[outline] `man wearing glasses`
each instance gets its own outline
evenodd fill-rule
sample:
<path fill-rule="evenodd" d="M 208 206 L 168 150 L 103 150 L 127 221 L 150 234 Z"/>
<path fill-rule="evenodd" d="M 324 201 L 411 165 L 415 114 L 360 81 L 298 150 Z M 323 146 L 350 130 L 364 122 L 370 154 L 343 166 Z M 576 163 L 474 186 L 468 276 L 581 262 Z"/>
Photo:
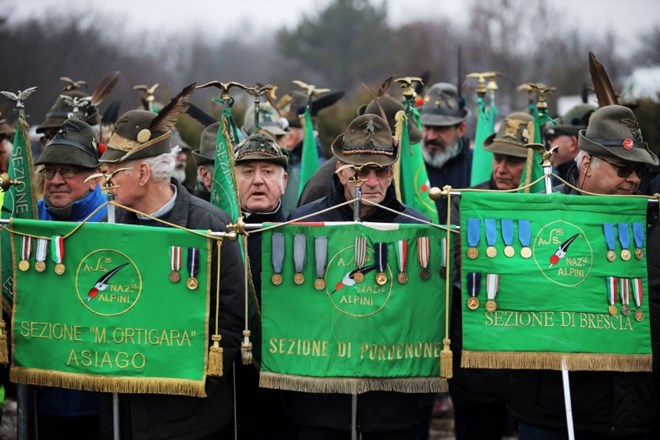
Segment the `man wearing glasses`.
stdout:
<path fill-rule="evenodd" d="M 355 198 L 355 173 L 361 183 L 360 187 L 362 198 L 360 202 L 359 217 L 363 221 L 390 223 L 413 223 L 411 219 L 400 214 L 405 214 L 418 218 L 424 218 L 422 214 L 402 204 L 397 200 L 393 183 L 393 166 L 398 159 L 398 145 L 386 121 L 377 115 L 365 114 L 354 119 L 348 126 L 344 133 L 336 138 L 331 147 L 333 154 L 337 159 L 336 171 L 332 181 L 329 195 L 299 208 L 291 213 L 290 218 L 295 219 L 327 209 Z M 421 417 L 420 404 L 424 395 L 420 394 L 373 391 L 359 395 L 357 406 L 357 428 L 363 440 L 395 439 L 400 440 L 415 439 Z M 344 394 L 327 394 L 291 392 L 291 415 L 299 429 L 298 439 L 336 439 L 350 438 L 351 422 L 351 396 Z M 304 221 L 350 221 L 354 220 L 353 203 L 310 217 Z M 377 203 L 392 210 L 386 210 L 367 203 Z"/>
<path fill-rule="evenodd" d="M 570 385 L 575 436 L 579 439 L 625 438 L 629 439 L 658 438 L 651 433 L 657 423 L 658 385 L 656 373 L 626 372 L 577 372 L 571 372 Z M 610 104 L 595 111 L 586 129 L 579 132 L 578 144 L 580 151 L 576 159 L 577 167 L 568 179 L 572 186 L 589 193 L 611 195 L 636 195 L 640 182 L 640 173 L 645 164 L 658 165 L 658 157 L 648 149 L 634 114 L 629 108 Z M 518 371 L 513 377 L 509 407 L 513 415 L 519 422 L 519 436 L 521 440 L 567 438 L 566 418 L 561 373 L 547 371 Z M 658 371 L 660 355 L 657 332 L 660 327 L 660 302 L 658 295 L 660 284 L 660 231 L 658 227 L 658 204 L 649 204 L 646 235 L 651 335 L 654 357 L 654 372 Z M 580 192 L 567 185 L 561 191 L 566 194 L 579 194 Z"/>
<path fill-rule="evenodd" d="M 71 119 L 63 122 L 62 126 L 49 143 L 47 148 L 34 164 L 43 166 L 40 172 L 43 178 L 43 199 L 38 201 L 39 218 L 45 220 L 80 222 L 94 213 L 88 220 L 95 222 L 101 221 L 107 214 L 106 195 L 101 192 L 97 178 L 85 181 L 98 170 L 100 155 L 93 130 L 88 124 L 79 120 Z M 62 438 L 75 438 L 100 439 L 98 400 L 98 393 L 47 387 L 35 388 L 37 414 L 36 421 L 39 438 L 57 439 Z"/>

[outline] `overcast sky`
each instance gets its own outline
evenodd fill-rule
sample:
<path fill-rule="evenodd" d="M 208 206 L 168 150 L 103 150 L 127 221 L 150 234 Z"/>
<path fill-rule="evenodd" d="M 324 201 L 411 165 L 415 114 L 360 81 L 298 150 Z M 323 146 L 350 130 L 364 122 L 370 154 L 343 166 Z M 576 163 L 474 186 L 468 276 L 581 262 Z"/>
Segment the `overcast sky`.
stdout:
<path fill-rule="evenodd" d="M 273 30 L 285 26 L 290 29 L 299 22 L 303 14 L 312 15 L 326 6 L 332 0 L 56 0 L 21 0 L 10 3 L 5 0 L 4 12 L 9 14 L 10 20 L 19 20 L 31 16 L 43 15 L 45 11 L 77 11 L 98 10 L 125 19 L 127 27 L 135 29 L 171 30 L 204 29 L 219 35 L 241 32 L 260 34 L 262 30 Z M 563 23 L 569 20 L 576 25 L 580 22 L 586 32 L 607 28 L 615 30 L 623 42 L 621 50 L 636 49 L 637 35 L 660 24 L 660 0 L 551 0 L 553 7 L 565 12 L 568 17 L 558 17 L 555 28 L 546 31 L 561 33 Z M 388 0 L 388 18 L 394 26 L 414 19 L 432 19 L 436 17 L 451 17 L 459 23 L 465 23 L 468 4 L 473 0 Z M 375 4 L 380 4 L 382 0 L 370 0 Z M 549 0 L 526 0 L 530 2 Z"/>

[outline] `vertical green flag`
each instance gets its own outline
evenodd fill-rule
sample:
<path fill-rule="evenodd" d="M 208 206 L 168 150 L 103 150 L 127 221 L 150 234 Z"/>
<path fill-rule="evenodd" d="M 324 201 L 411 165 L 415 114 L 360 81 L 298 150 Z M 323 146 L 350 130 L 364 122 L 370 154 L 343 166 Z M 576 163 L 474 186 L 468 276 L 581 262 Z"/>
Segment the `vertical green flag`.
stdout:
<path fill-rule="evenodd" d="M 434 223 L 438 223 L 439 219 L 436 207 L 435 202 L 430 199 L 429 194 L 430 184 L 421 151 L 421 144 L 410 145 L 409 130 L 406 113 L 402 110 L 396 114 L 396 136 L 399 141 L 400 153 L 399 173 L 398 186 L 402 203 L 403 203 L 415 209 L 425 215 Z M 413 108 L 411 113 L 413 117 L 418 116 L 417 110 Z M 416 117 L 415 123 L 419 122 L 419 117 Z"/>
<path fill-rule="evenodd" d="M 311 116 L 311 111 L 309 105 L 305 109 L 303 120 L 304 132 L 300 173 L 300 177 L 298 193 L 299 198 L 306 183 L 316 171 L 319 167 L 320 163 Z"/>
<path fill-rule="evenodd" d="M 520 186 L 526 185 L 542 177 L 543 175 L 543 169 L 541 165 L 542 159 L 538 152 L 530 148 L 528 152 L 527 162 L 523 170 L 520 181 Z M 546 110 L 539 110 L 534 103 L 530 103 L 529 108 L 530 112 L 534 118 L 533 125 L 531 122 L 528 129 L 529 133 L 529 138 L 535 143 L 542 144 L 542 133 L 541 128 L 549 119 Z M 545 185 L 542 179 L 532 186 L 521 191 L 527 193 L 540 193 L 545 191 Z"/>
<path fill-rule="evenodd" d="M 223 111 L 220 121 L 220 126 L 217 134 L 216 147 L 214 158 L 215 162 L 213 181 L 211 191 L 210 202 L 227 213 L 234 222 L 237 220 L 241 213 L 236 183 L 234 163 L 233 150 L 231 139 L 229 132 L 233 124 L 230 107 L 226 107 Z"/>
<path fill-rule="evenodd" d="M 472 165 L 470 186 L 474 186 L 490 179 L 492 172 L 492 164 L 493 154 L 483 148 L 483 144 L 486 138 L 494 132 L 495 122 L 498 113 L 494 102 L 491 98 L 491 104 L 487 109 L 483 97 L 478 97 L 478 106 L 477 125 L 475 135 L 475 142 Z"/>
<path fill-rule="evenodd" d="M 17 182 L 5 193 L 1 218 L 6 219 L 12 217 L 26 219 L 36 219 L 38 215 L 36 203 L 36 192 L 34 187 L 32 155 L 28 132 L 28 125 L 23 115 L 19 115 L 17 122 L 12 152 L 8 168 L 8 173 L 11 180 Z M 6 233 L 2 235 L 1 253 L 2 281 L 2 293 L 4 298 L 10 299 L 13 294 L 13 277 L 11 257 L 10 238 Z"/>

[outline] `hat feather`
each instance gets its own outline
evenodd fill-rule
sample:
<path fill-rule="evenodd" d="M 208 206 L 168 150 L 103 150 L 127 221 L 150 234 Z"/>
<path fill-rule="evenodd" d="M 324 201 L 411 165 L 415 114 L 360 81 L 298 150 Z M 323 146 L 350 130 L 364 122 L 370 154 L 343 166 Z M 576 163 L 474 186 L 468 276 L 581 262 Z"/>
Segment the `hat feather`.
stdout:
<path fill-rule="evenodd" d="M 165 106 L 160 110 L 150 125 L 150 132 L 169 131 L 175 129 L 176 124 L 180 116 L 187 111 L 190 105 L 190 98 L 194 91 L 197 83 L 192 83 L 184 88 L 184 89 Z"/>
<path fill-rule="evenodd" d="M 589 69 L 593 84 L 595 93 L 598 101 L 599 107 L 603 107 L 609 105 L 614 105 L 618 104 L 618 100 L 607 74 L 602 64 L 598 62 L 594 53 L 589 51 Z"/>
<path fill-rule="evenodd" d="M 97 105 L 103 102 L 107 96 L 111 93 L 118 81 L 120 73 L 119 71 L 114 71 L 102 79 L 101 83 L 97 87 L 94 91 L 91 96 L 91 101 L 92 105 Z"/>

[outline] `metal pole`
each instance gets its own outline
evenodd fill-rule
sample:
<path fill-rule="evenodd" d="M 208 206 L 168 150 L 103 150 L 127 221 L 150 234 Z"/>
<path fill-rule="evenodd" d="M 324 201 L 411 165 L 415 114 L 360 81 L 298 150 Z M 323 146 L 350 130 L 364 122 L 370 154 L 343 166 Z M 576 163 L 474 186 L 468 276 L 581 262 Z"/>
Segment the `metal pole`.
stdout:
<path fill-rule="evenodd" d="M 113 440 L 120 440 L 120 417 L 119 396 L 116 392 L 112 394 L 112 400 L 113 422 Z M 108 205 L 108 223 L 116 223 L 115 210 L 115 206 L 111 203 L 114 202 L 114 193 L 111 187 L 107 195 L 109 204 Z"/>
<path fill-rule="evenodd" d="M 353 393 L 355 394 L 352 394 L 352 403 L 351 426 L 351 440 L 356 440 L 358 439 L 357 430 L 357 394 Z"/>
<path fill-rule="evenodd" d="M 30 399 L 30 394 L 28 385 L 22 384 L 17 384 L 17 440 L 29 440 L 29 433 L 30 407 L 29 403 Z"/>
<path fill-rule="evenodd" d="M 572 414 L 571 397 L 570 390 L 569 375 L 566 364 L 565 357 L 562 361 L 562 376 L 565 406 L 566 410 L 566 414 L 567 428 L 569 440 L 575 440 L 573 421 Z"/>
<path fill-rule="evenodd" d="M 553 192 L 552 189 L 552 179 L 551 181 L 552 173 L 552 168 L 551 164 L 547 161 L 544 160 L 543 165 L 545 192 L 546 194 L 550 194 Z"/>

